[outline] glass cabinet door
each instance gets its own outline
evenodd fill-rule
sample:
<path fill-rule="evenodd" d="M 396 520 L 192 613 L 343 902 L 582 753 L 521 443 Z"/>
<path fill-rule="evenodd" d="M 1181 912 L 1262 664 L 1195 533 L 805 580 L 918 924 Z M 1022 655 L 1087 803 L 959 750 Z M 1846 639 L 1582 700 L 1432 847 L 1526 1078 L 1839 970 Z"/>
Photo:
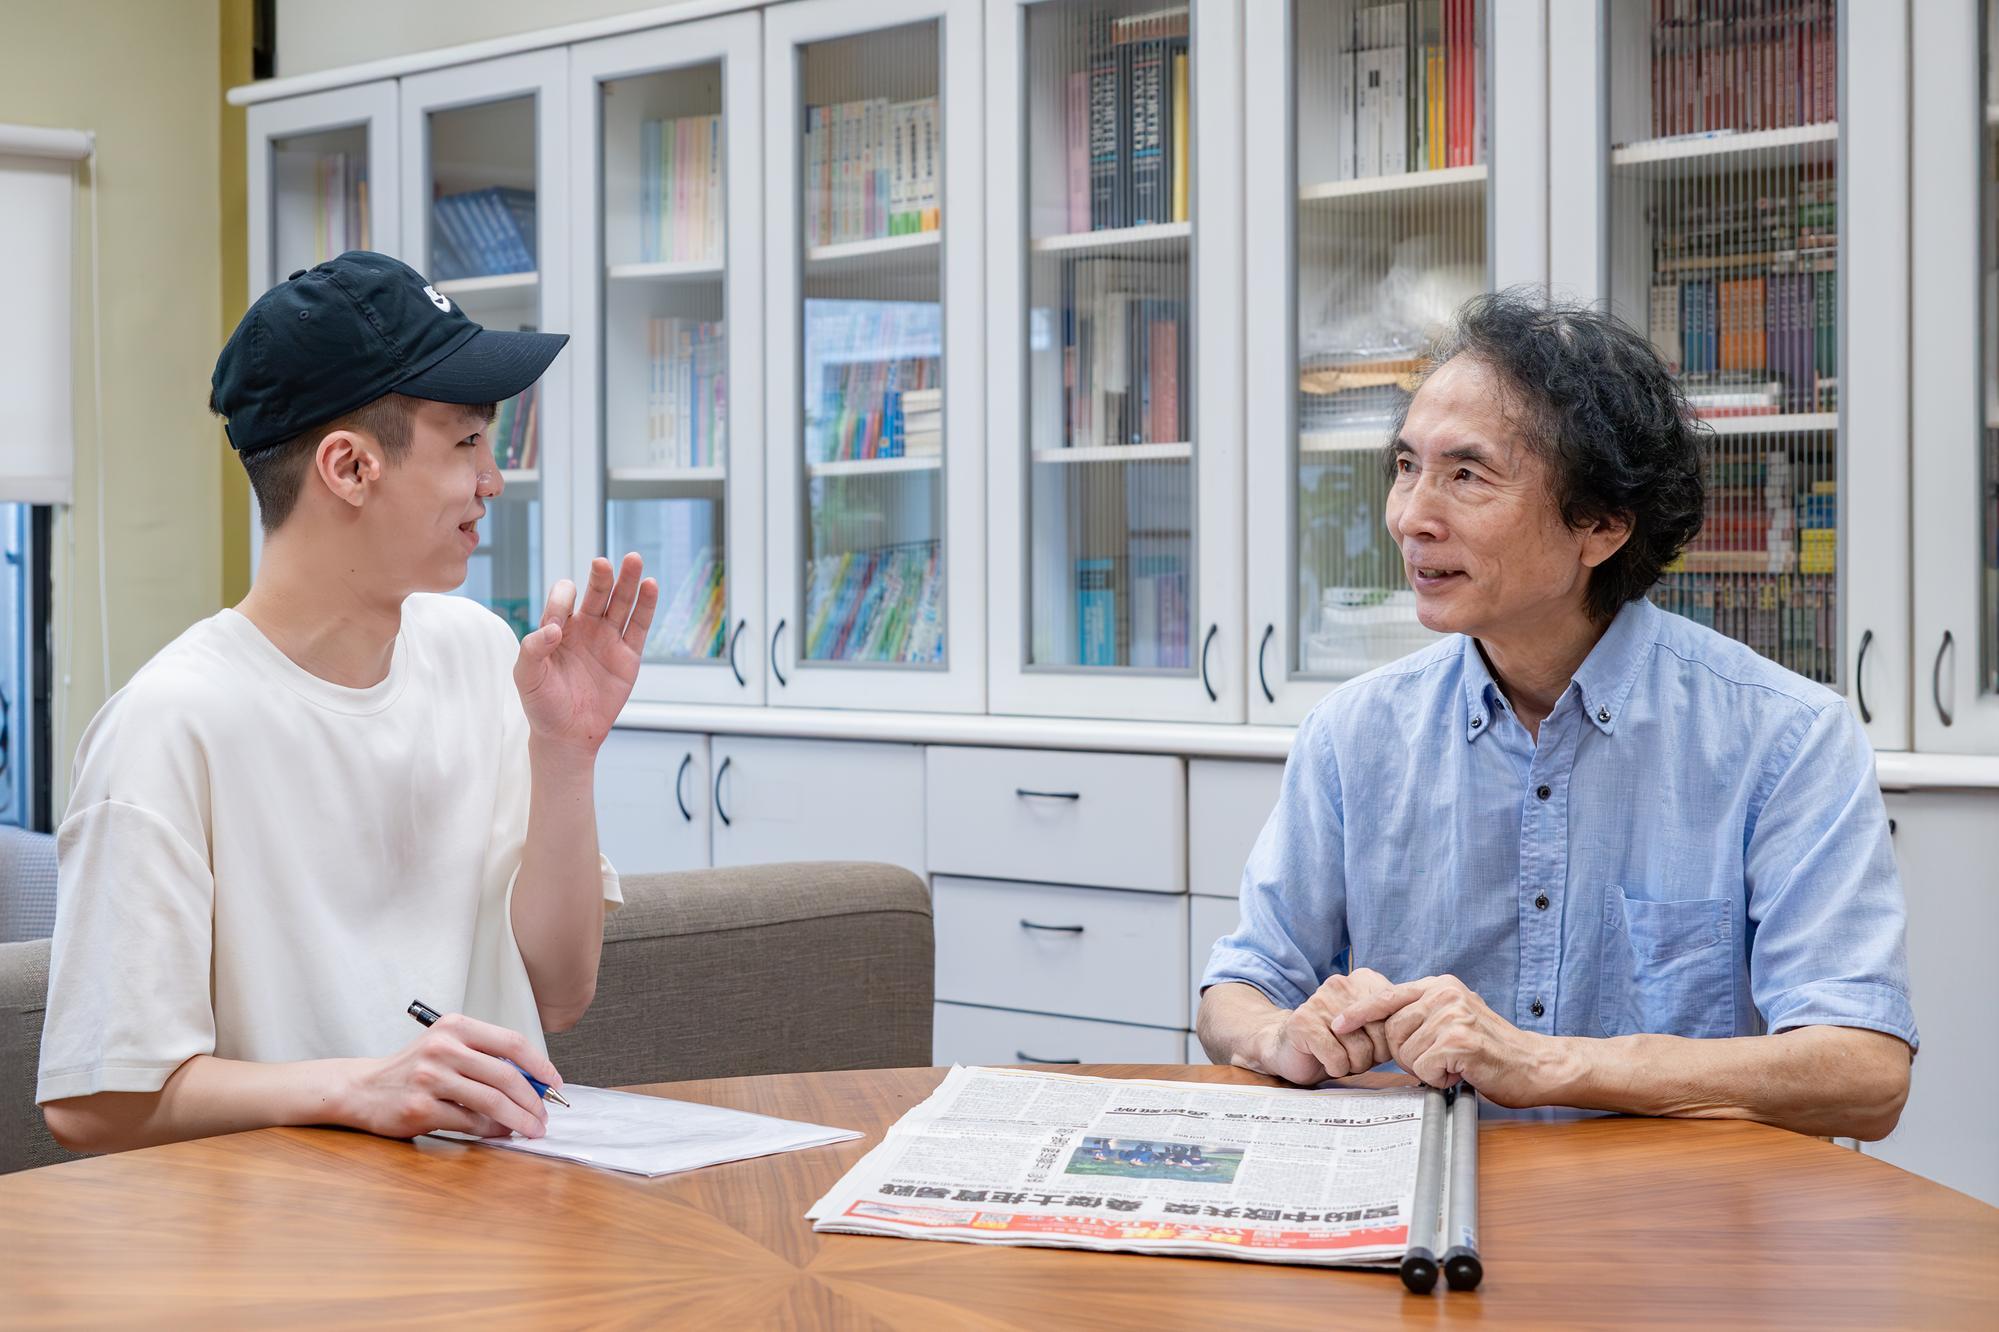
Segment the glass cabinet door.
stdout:
<path fill-rule="evenodd" d="M 1947 0 L 1913 7 L 1912 161 L 1912 234 L 1910 284 L 1913 298 L 1912 435 L 1921 465 L 1912 469 L 1914 500 L 1914 748 L 1923 751 L 1999 755 L 1999 67 L 1999 0 Z"/>
<path fill-rule="evenodd" d="M 400 256 L 398 87 L 390 80 L 250 105 L 246 111 L 249 295 L 252 300 L 291 275 L 350 249 L 363 248 Z M 250 556 L 253 572 L 261 554 L 262 528 L 254 493 L 251 497 Z"/>
<path fill-rule="evenodd" d="M 762 515 L 760 321 L 760 64 L 755 16 L 733 16 L 581 45 L 572 51 L 573 121 L 591 177 L 575 193 L 580 267 L 575 284 L 579 374 L 592 390 L 578 395 L 576 439 L 595 443 L 590 474 L 579 486 L 577 568 L 594 553 L 638 551 L 661 591 L 635 699 L 682 702 L 762 702 Z"/>
<path fill-rule="evenodd" d="M 475 321 L 494 329 L 568 332 L 567 256 L 565 52 L 552 50 L 409 77 L 403 81 L 406 258 Z M 569 465 L 565 351 L 536 385 L 498 406 L 490 432 L 504 488 L 488 505 L 462 594 L 488 605 L 522 637 L 537 626 L 548 590 L 544 580 L 580 572 L 561 567 L 568 554 Z M 558 555 L 549 569 L 544 573 L 544 550 Z"/>
<path fill-rule="evenodd" d="M 770 385 L 773 429 L 771 702 L 975 709 L 983 700 L 977 480 L 980 473 L 978 281 L 976 5 L 948 1 L 885 6 L 824 1 L 772 10 L 766 17 L 772 192 Z"/>
<path fill-rule="evenodd" d="M 1785 0 L 1765 5 L 1753 23 L 1690 0 L 1658 9 L 1611 6 L 1610 296 L 1612 308 L 1648 333 L 1658 354 L 1678 376 L 1693 409 L 1711 432 L 1705 526 L 1652 594 L 1656 604 L 1721 631 L 1810 679 L 1839 681 L 1840 387 L 1840 219 L 1837 27 L 1831 3 Z"/>
<path fill-rule="evenodd" d="M 1240 293 L 1201 282 L 1226 269 L 1239 198 L 1239 148 L 1206 156 L 1202 144 L 1232 121 L 1237 14 L 1217 2 L 1161 6 L 1148 0 L 1048 0 L 993 8 L 988 43 L 993 74 L 992 229 L 996 282 L 994 427 L 1003 431 L 993 457 L 994 706 L 1001 711 L 1212 720 L 1241 719 L 1239 569 L 1240 452 L 1235 360 L 1210 349 L 1239 325 Z"/>
<path fill-rule="evenodd" d="M 1512 163 L 1530 181 L 1541 144 L 1499 142 L 1493 79 L 1508 80 L 1517 99 L 1530 75 L 1487 51 L 1495 38 L 1487 0 L 1295 0 L 1250 25 L 1250 64 L 1285 71 L 1247 88 L 1250 120 L 1289 127 L 1250 146 L 1249 343 L 1251 717 L 1258 721 L 1295 722 L 1335 684 L 1420 649 L 1437 640 L 1418 620 L 1400 554 L 1385 525 L 1390 426 L 1434 339 L 1447 329 L 1460 305 L 1493 283 L 1494 161 Z M 1505 223 L 1532 236 L 1540 220 L 1522 211 Z"/>

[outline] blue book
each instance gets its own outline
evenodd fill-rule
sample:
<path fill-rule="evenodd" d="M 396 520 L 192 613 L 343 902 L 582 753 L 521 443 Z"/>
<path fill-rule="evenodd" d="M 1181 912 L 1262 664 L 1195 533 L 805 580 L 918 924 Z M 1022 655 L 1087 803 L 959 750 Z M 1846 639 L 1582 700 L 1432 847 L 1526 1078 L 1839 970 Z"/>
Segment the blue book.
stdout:
<path fill-rule="evenodd" d="M 1076 561 L 1078 664 L 1088 666 L 1116 666 L 1116 614 L 1115 561 L 1107 558 L 1091 558 Z"/>

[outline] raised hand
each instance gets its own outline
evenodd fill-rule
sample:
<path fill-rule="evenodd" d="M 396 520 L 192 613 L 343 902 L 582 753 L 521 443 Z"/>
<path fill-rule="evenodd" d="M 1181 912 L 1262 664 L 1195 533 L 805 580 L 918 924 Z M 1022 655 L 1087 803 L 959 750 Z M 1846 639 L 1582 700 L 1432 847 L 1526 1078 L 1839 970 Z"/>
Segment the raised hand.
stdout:
<path fill-rule="evenodd" d="M 540 626 L 522 640 L 514 676 L 534 739 L 594 754 L 611 728 L 636 682 L 643 648 L 658 601 L 656 580 L 642 577 L 643 563 L 636 553 L 625 554 L 614 583 L 610 561 L 601 557 L 594 560 L 580 602 L 570 580 L 559 580 L 551 590 Z"/>

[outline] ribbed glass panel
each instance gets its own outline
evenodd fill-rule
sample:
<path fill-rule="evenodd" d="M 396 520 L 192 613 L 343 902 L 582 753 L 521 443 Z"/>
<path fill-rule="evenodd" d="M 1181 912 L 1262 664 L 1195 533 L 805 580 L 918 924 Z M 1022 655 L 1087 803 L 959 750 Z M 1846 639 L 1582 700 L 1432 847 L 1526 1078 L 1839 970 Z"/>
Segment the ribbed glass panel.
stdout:
<path fill-rule="evenodd" d="M 1195 669 L 1195 388 L 1191 273 L 1195 248 L 1193 127 L 1197 63 L 1186 4 L 1163 7 L 1154 0 L 1091 4 L 1056 1 L 1027 8 L 1024 106 L 1028 303 L 1026 328 L 1028 376 L 1030 667 L 1118 669 L 1179 674 Z"/>
<path fill-rule="evenodd" d="M 947 405 L 943 400 L 943 98 L 939 86 L 941 27 L 932 21 L 810 44 L 799 52 L 804 114 L 799 130 L 803 215 L 799 218 L 803 416 L 805 589 L 799 658 L 805 662 L 942 668 L 946 649 L 943 523 Z"/>
<path fill-rule="evenodd" d="M 661 605 L 643 653 L 647 661 L 724 664 L 729 607 L 725 560 L 729 484 L 727 350 L 724 316 L 728 217 L 722 65 L 715 62 L 603 82 L 600 101 L 603 198 L 603 413 L 607 551 L 640 553 L 661 588 Z"/>
<path fill-rule="evenodd" d="M 285 280 L 293 271 L 308 268 L 351 249 L 372 249 L 369 215 L 370 183 L 366 126 L 358 126 L 281 138 L 271 141 L 272 271 L 261 276 L 266 287 Z"/>
<path fill-rule="evenodd" d="M 481 326 L 505 330 L 535 330 L 543 326 L 537 228 L 536 102 L 532 95 L 429 113 L 427 120 L 429 183 L 428 253 L 411 261 Z M 539 384 L 499 406 L 490 433 L 504 483 L 501 495 L 490 502 L 461 593 L 487 604 L 523 636 L 534 628 L 542 610 L 540 520 L 542 396 Z"/>
<path fill-rule="evenodd" d="M 1803 675 L 1831 684 L 1839 681 L 1839 235 L 1837 17 L 1834 0 L 1659 0 L 1608 6 L 1611 107 L 1611 278 L 1613 310 L 1649 334 L 1710 430 L 1709 505 L 1703 531 L 1652 593 L 1658 605 L 1709 625 Z"/>
<path fill-rule="evenodd" d="M 1390 420 L 1430 340 L 1446 328 L 1459 305 L 1488 285 L 1486 204 L 1489 182 L 1486 0 L 1299 0 L 1294 9 L 1297 378 L 1295 457 L 1296 674 L 1344 679 L 1421 648 L 1436 638 L 1419 623 L 1398 548 L 1385 530 L 1384 512 L 1388 486 L 1382 455 Z"/>

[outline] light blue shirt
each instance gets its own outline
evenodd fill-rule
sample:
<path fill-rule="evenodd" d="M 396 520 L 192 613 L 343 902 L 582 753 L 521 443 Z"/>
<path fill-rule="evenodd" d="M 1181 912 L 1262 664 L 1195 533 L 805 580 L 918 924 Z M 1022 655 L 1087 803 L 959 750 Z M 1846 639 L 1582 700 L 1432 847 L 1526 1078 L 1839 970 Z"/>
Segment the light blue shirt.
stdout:
<path fill-rule="evenodd" d="M 1916 1045 L 1904 947 L 1905 909 L 1869 744 L 1839 697 L 1718 634 L 1639 599 L 1618 614 L 1540 727 L 1538 745 L 1511 711 L 1474 640 L 1460 635 L 1337 687 L 1299 727 L 1277 805 L 1251 853 L 1241 882 L 1241 925 L 1215 944 L 1202 984 L 1245 981 L 1285 1008 L 1298 1006 L 1333 972 L 1342 953 L 1396 982 L 1452 973 L 1524 1031 L 1594 1037 L 1644 1032 L 1720 1038 L 1822 1024 L 1881 1030 Z"/>

